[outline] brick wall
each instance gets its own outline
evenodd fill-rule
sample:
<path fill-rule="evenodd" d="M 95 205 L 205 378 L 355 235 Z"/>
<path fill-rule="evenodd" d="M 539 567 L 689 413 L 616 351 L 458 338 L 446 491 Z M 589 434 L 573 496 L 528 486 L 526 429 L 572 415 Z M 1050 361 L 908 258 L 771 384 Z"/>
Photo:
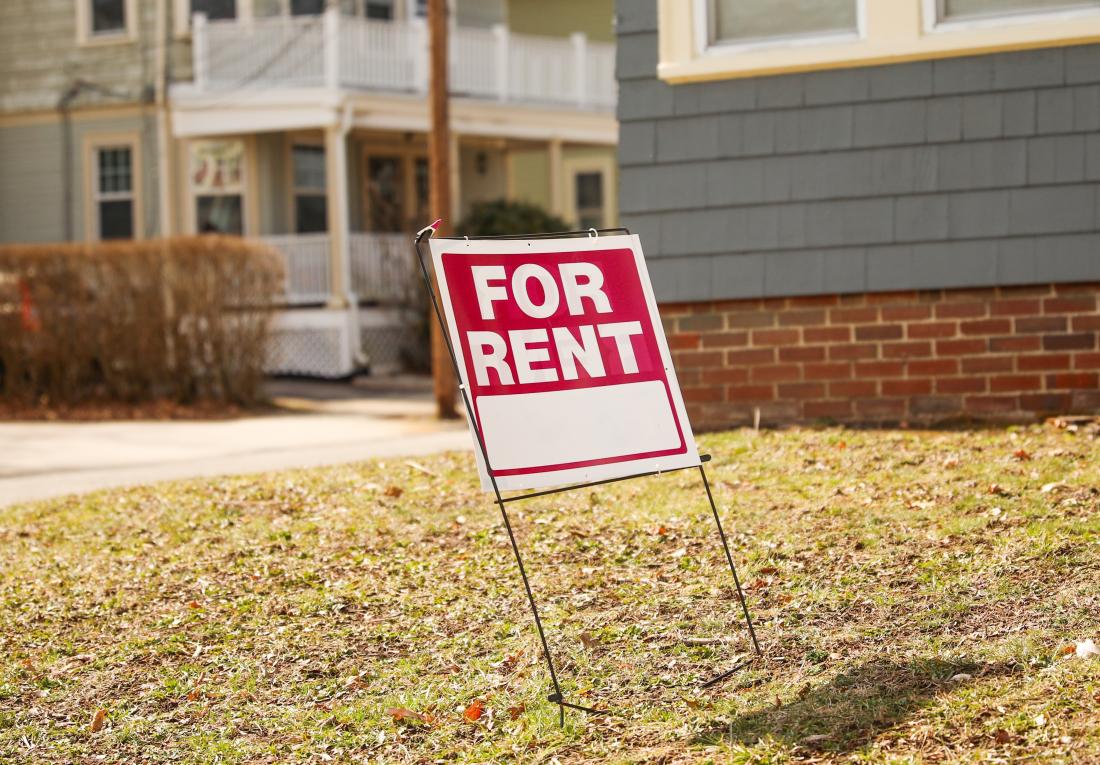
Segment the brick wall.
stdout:
<path fill-rule="evenodd" d="M 1027 421 L 1055 413 L 1100 411 L 1099 283 L 978 289 L 915 291 L 662 304 L 661 313 L 692 424 L 702 429 L 750 422 L 757 407 L 765 424 L 795 421 L 890 422 L 933 423 L 964 419 Z"/>

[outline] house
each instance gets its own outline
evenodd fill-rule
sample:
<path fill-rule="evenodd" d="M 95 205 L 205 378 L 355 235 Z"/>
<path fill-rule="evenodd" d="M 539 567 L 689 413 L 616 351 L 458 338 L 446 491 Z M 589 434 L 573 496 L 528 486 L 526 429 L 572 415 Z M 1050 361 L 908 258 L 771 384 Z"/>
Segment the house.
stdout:
<path fill-rule="evenodd" d="M 1048 414 L 1100 411 L 1097 297 L 1100 283 L 1100 3 L 1069 0 L 832 0 L 810 3 L 751 0 L 618 0 L 617 15 L 622 224 L 641 234 L 684 392 L 696 424 L 719 426 L 752 421 L 940 421 L 971 417 L 1025 420 Z"/>
<path fill-rule="evenodd" d="M 288 275 L 284 309 L 278 314 L 272 371 L 341 376 L 368 362 L 376 369 L 394 365 L 415 346 L 419 314 L 410 234 L 433 218 L 427 204 L 428 50 L 424 0 L 11 0 L 0 6 L 0 242 L 103 239 L 217 231 L 262 239 L 285 253 Z M 608 226 L 617 223 L 615 84 L 611 0 L 555 0 L 553 14 L 541 0 L 450 0 L 452 194 L 459 219 L 476 201 L 508 198 L 533 202 L 579 226 Z"/>

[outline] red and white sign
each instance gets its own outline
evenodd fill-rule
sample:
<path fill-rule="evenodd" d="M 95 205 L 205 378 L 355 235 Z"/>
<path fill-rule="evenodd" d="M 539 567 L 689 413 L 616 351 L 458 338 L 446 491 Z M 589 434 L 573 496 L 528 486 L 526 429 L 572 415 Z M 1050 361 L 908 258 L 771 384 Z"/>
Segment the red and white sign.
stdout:
<path fill-rule="evenodd" d="M 689 425 L 637 236 L 518 240 L 430 240 L 433 263 L 449 331 L 476 423 L 483 437 L 491 469 L 501 490 L 530 489 L 699 465 L 699 456 Z M 492 488 L 479 450 L 476 450 L 483 488 Z"/>

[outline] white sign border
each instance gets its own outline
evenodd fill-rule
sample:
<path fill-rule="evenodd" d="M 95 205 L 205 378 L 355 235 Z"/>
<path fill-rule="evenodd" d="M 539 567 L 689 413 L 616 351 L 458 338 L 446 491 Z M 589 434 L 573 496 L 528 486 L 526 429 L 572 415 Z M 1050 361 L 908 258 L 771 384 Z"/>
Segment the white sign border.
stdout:
<path fill-rule="evenodd" d="M 638 235 L 634 234 L 562 238 L 465 240 L 449 238 L 430 239 L 429 243 L 441 304 L 459 371 L 459 381 L 464 386 L 472 408 L 474 404 L 459 335 L 441 258 L 443 254 L 470 250 L 470 254 L 514 254 L 518 252 L 547 253 L 627 249 L 632 251 L 664 367 L 675 415 L 679 422 L 685 445 L 685 453 L 657 458 L 643 458 L 589 466 L 494 477 L 500 491 L 548 488 L 624 477 L 641 473 L 666 471 L 698 466 L 701 462 L 668 347 Z M 467 421 L 475 440 L 475 452 L 482 488 L 491 492 L 492 485 L 477 438 L 472 411 L 466 410 Z"/>

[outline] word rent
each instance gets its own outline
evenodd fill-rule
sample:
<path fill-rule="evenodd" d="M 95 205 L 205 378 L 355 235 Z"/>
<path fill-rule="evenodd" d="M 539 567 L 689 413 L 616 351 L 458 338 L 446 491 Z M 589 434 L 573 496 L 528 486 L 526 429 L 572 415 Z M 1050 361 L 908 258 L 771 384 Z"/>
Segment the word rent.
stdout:
<path fill-rule="evenodd" d="M 633 321 L 596 323 L 600 315 L 612 313 L 612 306 L 604 288 L 604 276 L 597 265 L 586 262 L 558 263 L 556 274 L 539 264 L 527 263 L 516 268 L 509 281 L 503 265 L 471 266 L 478 308 L 483 320 L 497 319 L 496 304 L 510 302 L 529 318 L 546 319 L 557 314 L 563 306 L 568 317 L 592 316 L 593 323 L 570 326 L 510 330 L 505 334 L 484 330 L 466 331 L 477 385 L 491 385 L 490 370 L 500 385 L 554 382 L 579 379 L 579 367 L 591 378 L 605 377 L 607 373 L 601 337 L 610 340 L 623 374 L 638 374 L 638 366 L 631 337 L 642 334 L 641 322 Z"/>

